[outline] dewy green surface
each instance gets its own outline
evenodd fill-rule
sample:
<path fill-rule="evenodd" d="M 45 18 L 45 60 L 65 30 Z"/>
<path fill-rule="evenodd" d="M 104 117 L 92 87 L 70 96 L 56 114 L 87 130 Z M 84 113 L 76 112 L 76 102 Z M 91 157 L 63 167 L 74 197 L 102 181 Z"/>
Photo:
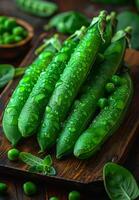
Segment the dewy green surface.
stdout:
<path fill-rule="evenodd" d="M 54 89 L 57 81 L 59 80 L 60 76 L 63 71 L 73 52 L 80 40 L 80 37 L 84 34 L 85 28 L 80 29 L 82 30 L 77 31 L 77 35 L 75 32 L 75 35 L 65 41 L 61 49 L 56 55 L 48 66 L 46 70 L 41 74 L 37 82 L 29 96 L 29 97 L 24 106 L 20 115 L 18 126 L 19 124 L 19 129 L 23 137 L 27 137 L 33 134 L 41 123 L 42 116 L 44 112 L 45 108 Z"/>
<path fill-rule="evenodd" d="M 23 77 L 20 81 L 18 85 L 12 95 L 10 99 L 4 112 L 3 122 L 2 122 L 5 135 L 7 138 L 12 144 L 12 145 L 16 145 L 19 141 L 21 139 L 21 135 L 18 128 L 18 118 L 23 107 L 29 95 L 33 88 L 35 83 L 36 83 L 38 78 L 40 74 L 47 66 L 50 62 L 55 52 L 55 48 L 51 47 L 50 49 L 51 44 L 46 50 L 42 52 L 36 60 L 30 65 L 26 71 L 24 76 Z"/>
<path fill-rule="evenodd" d="M 56 85 L 55 89 L 47 107 L 46 106 L 46 111 L 42 125 L 38 134 L 38 141 L 42 151 L 43 151 L 47 148 L 49 148 L 55 143 L 59 133 L 61 126 L 61 122 L 65 120 L 68 111 L 81 86 L 85 80 L 95 60 L 101 44 L 105 25 L 106 16 L 105 12 L 101 12 L 101 15 L 93 21 L 90 27 L 85 35 L 76 48 L 69 61 L 64 71 Z"/>
<path fill-rule="evenodd" d="M 122 85 L 118 87 L 116 91 L 109 97 L 109 105 L 104 108 L 96 117 L 93 121 L 89 128 L 79 137 L 75 145 L 74 150 L 74 155 L 79 158 L 81 159 L 85 159 L 91 157 L 96 151 L 100 149 L 102 144 L 104 143 L 107 138 L 111 136 L 114 132 L 120 125 L 127 109 L 132 97 L 133 91 L 133 87 L 131 79 L 128 73 L 127 73 L 122 76 L 122 81 L 123 81 Z"/>
<path fill-rule="evenodd" d="M 105 60 L 98 66 L 94 66 L 95 71 L 94 69 L 91 73 L 91 82 L 90 80 L 86 89 L 79 99 L 76 100 L 74 104 L 73 109 L 69 117 L 64 126 L 64 128 L 58 140 L 57 145 L 57 157 L 59 158 L 73 152 L 73 150 L 75 143 L 80 135 L 85 129 L 90 121 L 93 117 L 98 106 L 98 102 L 99 98 L 103 97 L 105 89 L 105 86 L 107 83 L 116 72 L 119 68 L 123 60 L 123 57 L 125 53 L 126 47 L 126 37 L 124 37 L 119 40 L 112 43 L 107 49 L 104 53 Z"/>

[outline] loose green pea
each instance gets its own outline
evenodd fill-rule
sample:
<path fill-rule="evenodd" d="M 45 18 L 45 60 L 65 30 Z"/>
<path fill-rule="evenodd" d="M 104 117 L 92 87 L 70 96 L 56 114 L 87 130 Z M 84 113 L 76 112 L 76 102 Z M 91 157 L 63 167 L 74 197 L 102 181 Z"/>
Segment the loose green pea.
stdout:
<path fill-rule="evenodd" d="M 77 191 L 71 191 L 68 196 L 68 200 L 80 200 L 80 193 Z"/>
<path fill-rule="evenodd" d="M 59 200 L 59 198 L 57 197 L 50 197 L 49 200 Z"/>
<path fill-rule="evenodd" d="M 11 18 L 7 19 L 4 23 L 4 26 L 6 30 L 10 30 L 14 28 L 16 25 L 17 24 L 15 19 L 9 19 Z"/>
<path fill-rule="evenodd" d="M 19 157 L 19 153 L 20 153 L 18 149 L 12 148 L 14 149 L 10 149 L 8 152 L 8 159 L 12 161 L 16 161 Z"/>
<path fill-rule="evenodd" d="M 111 93 L 115 91 L 115 85 L 112 83 L 107 83 L 105 88 L 108 93 Z"/>
<path fill-rule="evenodd" d="M 100 98 L 98 102 L 98 106 L 102 109 L 108 105 L 108 100 L 105 98 Z"/>
<path fill-rule="evenodd" d="M 14 36 L 12 35 L 8 35 L 10 36 L 7 36 L 3 38 L 4 42 L 4 44 L 10 44 L 14 43 Z"/>
<path fill-rule="evenodd" d="M 20 36 L 14 36 L 14 37 L 15 42 L 19 42 L 24 39 Z"/>
<path fill-rule="evenodd" d="M 8 188 L 7 184 L 0 182 L 0 194 L 2 194 L 6 193 Z"/>
<path fill-rule="evenodd" d="M 23 35 L 24 31 L 24 28 L 20 26 L 18 26 L 14 28 L 13 31 L 12 31 L 14 35 Z"/>
<path fill-rule="evenodd" d="M 27 196 L 31 196 L 36 194 L 37 192 L 37 186 L 32 182 L 27 182 L 23 184 L 23 188 L 24 192 Z"/>
<path fill-rule="evenodd" d="M 122 81 L 121 82 L 121 78 L 117 75 L 113 75 L 112 78 L 112 83 L 116 86 L 120 86 Z"/>

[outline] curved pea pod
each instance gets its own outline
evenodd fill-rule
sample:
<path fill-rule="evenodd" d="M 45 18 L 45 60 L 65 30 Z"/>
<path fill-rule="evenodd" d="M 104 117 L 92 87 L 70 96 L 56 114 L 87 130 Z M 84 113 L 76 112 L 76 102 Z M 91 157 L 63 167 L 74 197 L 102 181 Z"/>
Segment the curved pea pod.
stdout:
<path fill-rule="evenodd" d="M 88 125 L 90 121 L 94 117 L 98 104 L 98 100 L 102 97 L 104 96 L 105 87 L 107 83 L 120 67 L 123 61 L 123 59 L 127 45 L 127 43 L 126 39 L 127 35 L 124 31 L 120 32 L 122 31 L 116 33 L 115 37 L 118 36 L 117 41 L 116 38 L 106 50 L 104 54 L 105 59 L 99 66 L 95 65 L 95 70 L 92 70 L 91 74 L 88 76 L 92 79 L 86 83 L 86 87 L 79 99 L 76 100 L 73 106 L 73 108 L 69 116 L 64 125 L 64 127 L 61 133 L 57 143 L 57 158 L 59 159 L 73 152 L 74 146 L 78 138 Z M 121 34 L 121 38 L 119 37 L 119 33 Z"/>
<path fill-rule="evenodd" d="M 45 49 L 37 58 L 27 69 L 25 72 L 25 74 L 19 83 L 12 95 L 10 99 L 4 112 L 3 120 L 2 122 L 5 135 L 7 138 L 12 144 L 12 145 L 16 145 L 19 141 L 21 138 L 21 133 L 19 132 L 18 125 L 18 119 L 21 111 L 29 95 L 33 88 L 35 83 L 36 83 L 39 76 L 41 72 L 45 70 L 45 69 L 48 65 L 52 59 L 54 55 L 57 50 L 56 49 L 53 45 L 54 40 L 57 43 L 58 38 L 54 36 L 54 37 L 47 41 L 47 45 Z"/>
<path fill-rule="evenodd" d="M 117 130 L 121 123 L 123 119 L 131 101 L 133 93 L 133 88 L 132 81 L 129 74 L 127 73 L 123 75 L 122 76 L 122 85 L 118 87 L 114 93 L 109 97 L 109 105 L 104 108 L 97 116 L 93 121 L 89 128 L 79 137 L 75 145 L 74 150 L 74 154 L 77 158 L 82 159 L 86 159 L 90 157 L 96 153 L 101 147 L 104 142 Z"/>
<path fill-rule="evenodd" d="M 84 34 L 87 28 L 83 27 L 82 26 L 81 30 L 75 32 L 75 34 L 68 38 L 64 43 L 61 49 L 54 57 L 51 62 L 48 66 L 45 71 L 42 72 L 38 80 L 28 98 L 23 108 L 19 117 L 19 121 L 18 123 L 19 129 L 23 137 L 27 137 L 33 134 L 36 130 L 40 124 L 45 108 L 53 91 L 55 87 L 56 82 L 59 80 L 60 76 L 69 60 L 75 48 Z"/>
<path fill-rule="evenodd" d="M 43 17 L 48 17 L 55 13 L 57 11 L 58 7 L 55 3 L 46 1 L 38 0 L 15 0 L 17 6 L 22 10 L 30 14 L 32 14 L 36 16 Z"/>
<path fill-rule="evenodd" d="M 75 49 L 64 71 L 56 85 L 55 89 L 49 102 L 45 113 L 43 122 L 38 134 L 38 141 L 42 151 L 43 151 L 47 148 L 50 148 L 54 143 L 55 145 L 61 126 L 61 124 L 65 119 L 71 105 L 72 105 L 73 101 L 77 95 L 81 86 L 86 79 L 88 74 L 91 69 L 92 65 L 95 61 L 98 52 L 100 47 L 103 40 L 103 34 L 105 27 L 106 13 L 104 11 L 100 13 L 100 16 L 94 19 L 91 24 L 83 38 Z"/>

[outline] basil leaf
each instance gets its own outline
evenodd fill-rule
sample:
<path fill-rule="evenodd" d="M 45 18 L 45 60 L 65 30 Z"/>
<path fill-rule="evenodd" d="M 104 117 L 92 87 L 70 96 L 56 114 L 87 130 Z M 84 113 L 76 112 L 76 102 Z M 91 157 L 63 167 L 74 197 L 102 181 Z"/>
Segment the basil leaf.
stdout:
<path fill-rule="evenodd" d="M 0 64 L 0 88 L 3 88 L 9 81 L 13 79 L 15 72 L 15 70 L 13 66 L 8 64 Z"/>
<path fill-rule="evenodd" d="M 139 49 L 139 38 L 138 40 L 139 32 L 139 15 L 135 13 L 128 11 L 126 11 L 121 13 L 117 16 L 118 22 L 117 27 L 117 31 L 125 28 L 128 26 L 131 26 L 133 28 L 132 33 L 131 44 L 132 48 L 137 49 Z"/>
<path fill-rule="evenodd" d="M 121 166 L 117 164 L 113 163 L 108 163 L 104 166 L 103 170 L 103 173 L 104 185 L 107 193 L 111 200 L 132 200 L 136 199 L 139 195 L 139 189 L 137 184 L 133 176 L 128 170 Z"/>
<path fill-rule="evenodd" d="M 52 159 L 50 155 L 47 155 L 44 159 L 44 165 L 47 166 L 51 166 L 52 164 Z"/>
<path fill-rule="evenodd" d="M 55 176 L 56 175 L 56 171 L 54 167 L 49 167 L 45 169 L 44 174 L 46 175 Z"/>
<path fill-rule="evenodd" d="M 36 168 L 36 166 L 32 166 L 28 168 L 28 171 L 32 173 L 37 173 L 38 172 Z"/>
<path fill-rule="evenodd" d="M 43 159 L 42 159 L 31 154 L 32 153 L 21 152 L 20 155 L 20 159 L 25 163 L 30 166 L 35 167 L 33 166 L 38 166 L 43 165 Z"/>

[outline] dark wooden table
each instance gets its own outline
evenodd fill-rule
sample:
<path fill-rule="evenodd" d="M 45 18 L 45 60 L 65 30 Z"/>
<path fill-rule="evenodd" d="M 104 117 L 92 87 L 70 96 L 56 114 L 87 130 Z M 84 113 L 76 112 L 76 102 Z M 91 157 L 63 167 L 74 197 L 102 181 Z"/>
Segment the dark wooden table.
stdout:
<path fill-rule="evenodd" d="M 2 181 L 7 183 L 9 187 L 9 191 L 7 195 L 5 196 L 0 196 L 0 200 L 31 200 L 29 199 L 36 200 L 46 200 L 50 197 L 54 195 L 59 197 L 60 200 L 66 200 L 67 198 L 68 192 L 75 189 L 74 187 L 70 186 L 71 187 L 66 187 L 66 185 L 54 185 L 43 182 L 38 182 L 38 180 L 35 180 L 37 185 L 38 185 L 38 193 L 35 197 L 31 198 L 25 196 L 23 192 L 22 187 L 23 183 L 28 180 L 19 178 L 14 173 L 12 177 L 6 176 L 6 170 L 4 175 L 0 173 L 0 182 Z M 26 20 L 27 21 L 33 25 L 35 29 L 35 34 L 34 41 L 36 40 L 39 35 L 39 34 L 43 32 L 42 28 L 44 24 L 46 24 L 48 20 L 46 19 L 42 19 L 30 16 L 20 11 L 16 8 L 13 0 L 0 0 L 0 15 L 3 14 L 19 17 Z M 71 9 L 80 10 L 87 14 L 89 16 L 94 16 L 92 15 L 96 13 L 96 9 L 98 13 L 99 8 L 97 5 L 93 6 L 89 1 L 90 0 L 57 0 L 59 4 L 60 10 L 60 11 L 71 10 Z M 124 165 L 129 169 L 130 169 L 137 179 L 139 182 L 139 148 L 138 150 L 139 142 L 139 136 L 138 136 L 126 161 Z M 108 199 L 105 193 L 106 192 L 100 193 L 89 192 L 84 189 L 81 189 L 82 200 L 104 200 Z M 10 61 L 4 61 L 7 62 L 12 63 L 18 66 L 18 65 L 24 57 L 25 55 L 24 55 L 16 60 Z M 119 10 L 119 9 L 123 10 L 123 8 L 116 7 L 113 8 Z M 109 10 L 111 9 L 108 5 L 107 9 Z M 1 59 L 0 62 L 4 62 Z"/>

